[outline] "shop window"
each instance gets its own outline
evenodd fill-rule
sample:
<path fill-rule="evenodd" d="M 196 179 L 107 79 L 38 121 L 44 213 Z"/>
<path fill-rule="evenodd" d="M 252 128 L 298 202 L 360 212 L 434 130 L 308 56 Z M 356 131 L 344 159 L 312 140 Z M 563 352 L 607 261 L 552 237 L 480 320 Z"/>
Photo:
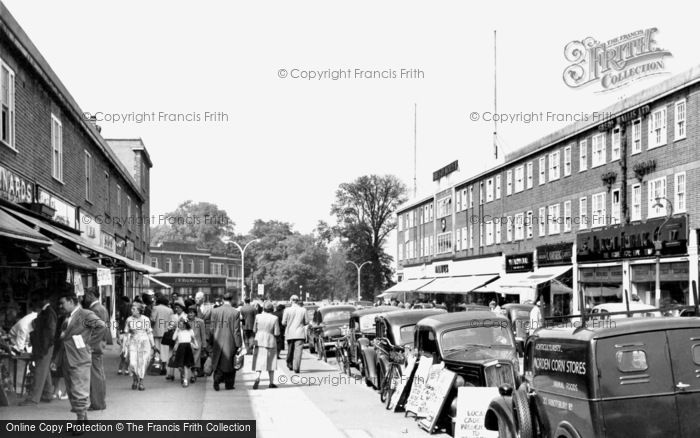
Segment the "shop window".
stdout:
<path fill-rule="evenodd" d="M 629 350 L 625 351 L 616 351 L 616 358 L 618 370 L 622 372 L 640 372 L 648 369 L 646 354 L 644 350 Z"/>

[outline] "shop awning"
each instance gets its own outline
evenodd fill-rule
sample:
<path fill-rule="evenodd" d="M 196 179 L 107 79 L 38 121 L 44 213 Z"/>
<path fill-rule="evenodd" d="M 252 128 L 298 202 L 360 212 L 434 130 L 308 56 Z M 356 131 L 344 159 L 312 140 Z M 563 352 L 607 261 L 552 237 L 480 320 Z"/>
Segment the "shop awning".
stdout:
<path fill-rule="evenodd" d="M 492 281 L 498 277 L 497 275 L 475 275 L 471 276 L 445 277 L 437 278 L 433 281 L 422 287 L 418 290 L 419 292 L 434 293 L 457 294 L 464 294 L 472 291 Z"/>
<path fill-rule="evenodd" d="M 54 243 L 47 249 L 50 254 L 58 258 L 63 262 L 68 265 L 78 269 L 90 271 L 95 271 L 99 268 L 105 267 L 79 254 L 56 242 L 52 242 Z"/>
<path fill-rule="evenodd" d="M 0 209 L 0 236 L 35 244 L 46 245 L 51 245 L 52 241 L 35 230 L 16 219 L 6 212 Z"/>
<path fill-rule="evenodd" d="M 171 289 L 173 287 L 163 282 L 162 282 L 155 278 L 150 275 L 144 275 L 144 277 L 148 279 L 150 281 L 157 284 L 158 285 L 163 288 Z"/>
<path fill-rule="evenodd" d="M 152 274 L 162 272 L 160 270 L 120 255 L 110 252 L 106 249 L 92 243 L 82 237 L 46 223 L 41 220 L 25 214 L 12 210 L 6 210 L 4 211 L 22 220 L 35 225 L 44 230 L 59 237 L 70 241 L 92 251 L 113 259 L 120 261 L 132 270 L 145 273 Z"/>
<path fill-rule="evenodd" d="M 541 284 L 552 280 L 566 273 L 573 268 L 570 266 L 559 266 L 555 267 L 546 267 L 540 268 L 532 272 L 506 274 L 495 281 L 487 285 L 476 290 L 475 292 L 494 292 L 509 295 L 520 295 L 524 299 L 534 299 L 534 290 Z"/>
<path fill-rule="evenodd" d="M 393 286 L 385 291 L 384 293 L 411 292 L 414 292 L 430 283 L 436 279 L 432 278 L 425 278 L 423 279 L 410 279 L 402 281 Z"/>

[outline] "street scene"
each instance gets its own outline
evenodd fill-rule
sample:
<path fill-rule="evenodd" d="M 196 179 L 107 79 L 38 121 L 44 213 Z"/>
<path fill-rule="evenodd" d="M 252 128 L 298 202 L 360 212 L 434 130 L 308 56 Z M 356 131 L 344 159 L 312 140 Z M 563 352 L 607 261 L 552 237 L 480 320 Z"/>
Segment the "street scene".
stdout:
<path fill-rule="evenodd" d="M 331 5 L 315 1 L 256 3 L 206 1 L 194 4 L 161 0 L 114 2 L 1 0 L 0 5 L 0 430 L 3 437 L 137 435 L 141 436 L 405 438 L 436 437 L 472 438 L 699 437 L 700 429 L 700 254 L 700 62 L 694 16 L 648 3 L 635 9 L 598 2 L 576 13 L 551 5 L 390 2 Z"/>

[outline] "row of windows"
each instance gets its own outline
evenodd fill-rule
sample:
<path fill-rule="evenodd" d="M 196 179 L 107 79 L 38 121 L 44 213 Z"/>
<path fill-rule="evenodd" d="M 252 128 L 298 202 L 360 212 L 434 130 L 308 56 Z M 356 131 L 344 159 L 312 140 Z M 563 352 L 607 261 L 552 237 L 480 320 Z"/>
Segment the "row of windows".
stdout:
<path fill-rule="evenodd" d="M 194 273 L 205 274 L 205 260 L 199 260 L 197 264 L 197 268 L 195 271 L 195 263 L 193 259 L 189 259 L 186 264 L 182 258 L 178 258 L 174 266 L 171 258 L 165 258 L 163 270 L 169 273 Z M 236 277 L 239 272 L 237 268 L 233 265 L 227 265 L 223 263 L 210 263 L 210 274 L 215 275 L 222 275 L 226 274 L 227 277 Z M 158 264 L 160 260 L 156 257 L 151 257 L 151 266 L 155 268 L 159 268 Z"/>

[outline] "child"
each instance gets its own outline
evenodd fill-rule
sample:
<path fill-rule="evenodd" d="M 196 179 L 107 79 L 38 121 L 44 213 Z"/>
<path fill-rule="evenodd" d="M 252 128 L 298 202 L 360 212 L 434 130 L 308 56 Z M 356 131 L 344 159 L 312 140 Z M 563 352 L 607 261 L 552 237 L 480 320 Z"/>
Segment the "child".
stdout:
<path fill-rule="evenodd" d="M 194 365 L 194 356 L 193 349 L 199 348 L 190 323 L 186 320 L 181 320 L 178 325 L 173 337 L 176 342 L 174 348 L 175 356 L 173 368 L 180 368 L 180 375 L 183 387 L 189 387 L 189 377 L 191 369 Z"/>

